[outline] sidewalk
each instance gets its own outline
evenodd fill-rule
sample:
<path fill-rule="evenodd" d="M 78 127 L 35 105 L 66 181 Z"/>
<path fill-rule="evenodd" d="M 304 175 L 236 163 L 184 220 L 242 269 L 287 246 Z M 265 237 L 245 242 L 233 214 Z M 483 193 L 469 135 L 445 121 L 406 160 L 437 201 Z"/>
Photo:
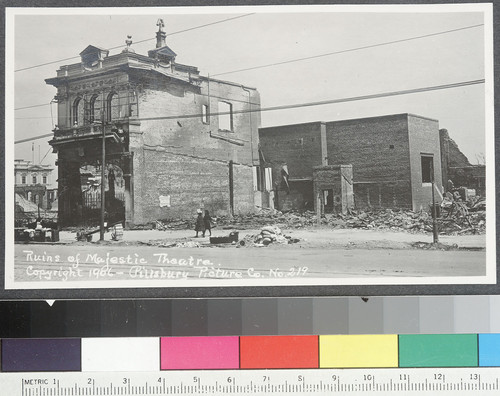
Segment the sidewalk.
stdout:
<path fill-rule="evenodd" d="M 433 242 L 432 234 L 414 234 L 402 232 L 396 232 L 373 230 L 344 229 L 312 228 L 310 229 L 281 229 L 284 234 L 300 239 L 298 246 L 312 248 L 331 247 L 348 248 L 355 247 L 369 249 L 373 248 L 404 249 L 411 248 L 411 244 L 419 242 L 429 243 Z M 196 238 L 194 230 L 170 230 L 166 231 L 150 230 L 124 230 L 123 237 L 123 242 L 128 244 L 141 243 L 146 243 L 154 241 L 173 242 L 181 241 L 186 242 L 187 240 L 199 243 L 202 246 L 210 246 L 209 236 Z M 460 248 L 471 249 L 484 249 L 486 245 L 486 235 L 463 235 L 451 236 L 439 235 L 439 242 L 448 246 L 456 245 Z M 76 242 L 76 232 L 60 231 L 60 243 L 71 243 Z M 224 236 L 229 234 L 232 230 L 213 229 L 213 236 Z M 246 234 L 256 234 L 261 230 L 238 230 L 240 241 Z M 111 231 L 105 234 L 105 241 L 111 241 Z M 99 241 L 99 233 L 93 235 L 93 242 Z"/>

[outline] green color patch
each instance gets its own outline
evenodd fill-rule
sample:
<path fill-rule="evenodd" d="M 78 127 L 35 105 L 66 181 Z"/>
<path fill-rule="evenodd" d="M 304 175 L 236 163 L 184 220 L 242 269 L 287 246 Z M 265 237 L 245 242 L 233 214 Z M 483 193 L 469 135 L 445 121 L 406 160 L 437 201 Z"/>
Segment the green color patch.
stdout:
<path fill-rule="evenodd" d="M 478 367 L 478 347 L 476 334 L 440 334 L 438 335 L 399 335 L 399 367 Z"/>

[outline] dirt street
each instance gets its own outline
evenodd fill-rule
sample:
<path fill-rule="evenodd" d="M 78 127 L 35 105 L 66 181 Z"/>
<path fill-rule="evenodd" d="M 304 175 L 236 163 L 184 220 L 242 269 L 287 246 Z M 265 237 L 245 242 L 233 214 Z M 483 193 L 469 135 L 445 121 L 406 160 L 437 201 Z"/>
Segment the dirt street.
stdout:
<path fill-rule="evenodd" d="M 452 250 L 417 249 L 418 243 L 427 244 L 432 241 L 432 236 L 399 233 L 352 230 L 312 230 L 283 230 L 283 233 L 301 240 L 297 243 L 285 245 L 274 244 L 264 247 L 241 247 L 237 244 L 216 246 L 210 245 L 208 238 L 193 238 L 193 231 L 125 231 L 124 240 L 117 242 L 109 241 L 109 234 L 104 242 L 76 242 L 74 233 L 62 233 L 60 244 L 16 244 L 15 249 L 15 282 L 41 282 L 110 281 L 123 280 L 132 281 L 161 280 L 170 285 L 183 280 L 204 280 L 217 279 L 221 285 L 228 280 L 248 279 L 258 284 L 262 280 L 291 279 L 298 283 L 315 278 L 322 280 L 330 278 L 439 277 L 483 276 L 486 272 L 485 236 L 465 236 L 443 237 L 441 241 L 452 247 Z M 239 238 L 255 232 L 247 229 Z M 188 247 L 172 247 L 176 242 Z M 225 234 L 226 230 L 218 230 L 218 235 Z"/>

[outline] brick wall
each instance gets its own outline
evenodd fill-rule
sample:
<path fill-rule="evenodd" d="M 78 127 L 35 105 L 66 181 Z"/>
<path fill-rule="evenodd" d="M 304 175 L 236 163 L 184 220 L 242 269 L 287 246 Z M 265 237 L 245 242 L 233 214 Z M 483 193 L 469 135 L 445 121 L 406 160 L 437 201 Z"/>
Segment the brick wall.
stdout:
<path fill-rule="evenodd" d="M 148 165 L 141 171 L 136 171 L 135 178 L 143 180 L 140 188 L 135 184 L 135 211 L 134 224 L 141 224 L 153 221 L 157 219 L 174 219 L 195 217 L 197 208 L 209 210 L 213 216 L 228 215 L 230 206 L 229 199 L 229 167 L 227 163 L 184 155 L 174 154 L 159 150 L 144 149 L 144 162 Z M 252 176 L 250 167 L 235 164 L 233 169 L 235 213 L 249 212 L 253 210 L 253 196 L 252 185 L 247 182 Z M 170 197 L 170 207 L 160 207 L 160 196 Z"/>
<path fill-rule="evenodd" d="M 412 209 L 412 205 L 411 201 L 408 201 L 408 192 L 411 191 L 411 186 L 410 179 L 406 181 L 390 182 L 358 183 L 354 182 L 353 188 L 355 200 L 355 207 L 358 209 L 364 209 L 395 208 Z"/>
<path fill-rule="evenodd" d="M 432 201 L 432 192 L 431 183 L 422 183 L 422 168 L 421 159 L 422 155 L 433 156 L 435 186 L 438 191 L 442 191 L 441 157 L 440 152 L 440 142 L 438 121 L 421 117 L 414 116 L 410 114 L 408 117 L 408 125 L 410 148 L 409 154 L 411 170 L 412 202 L 413 210 L 429 210 L 429 206 Z M 435 201 L 440 203 L 440 196 L 436 192 Z"/>
<path fill-rule="evenodd" d="M 329 164 L 353 164 L 353 171 L 355 203 L 357 208 L 372 207 L 394 207 L 394 202 L 400 207 L 411 207 L 410 170 L 410 165 L 408 156 L 409 148 L 407 114 L 330 122 L 326 124 L 327 136 L 328 160 Z"/>
<path fill-rule="evenodd" d="M 314 190 L 314 209 L 318 212 L 318 204 L 320 204 L 320 212 L 347 213 L 348 209 L 352 209 L 354 205 L 353 197 L 352 176 L 352 165 L 327 165 L 314 168 L 313 182 Z M 319 198 L 320 202 L 316 199 Z"/>
<path fill-rule="evenodd" d="M 322 165 L 320 122 L 264 128 L 259 129 L 260 146 L 265 158 L 268 163 L 282 163 L 287 164 L 290 178 L 312 178 L 313 171 L 312 167 Z"/>
<path fill-rule="evenodd" d="M 456 173 L 450 168 L 465 168 L 471 166 L 471 165 L 467 157 L 463 154 L 454 140 L 449 135 L 448 131 L 445 129 L 440 129 L 439 132 L 441 151 L 442 182 L 446 189 L 448 180 L 451 179 L 455 183 L 459 181 L 454 179 Z"/>
<path fill-rule="evenodd" d="M 258 112 L 249 113 L 248 93 L 239 86 L 228 86 L 210 80 L 210 103 L 206 91 L 208 87 L 204 85 L 200 92 L 195 88 L 178 84 L 170 84 L 160 89 L 145 88 L 139 95 L 139 116 L 141 120 L 141 130 L 143 134 L 144 144 L 152 146 L 164 146 L 173 151 L 225 161 L 232 160 L 236 162 L 247 164 L 258 163 L 258 136 L 257 132 L 260 125 L 260 116 Z M 222 100 L 232 104 L 233 116 L 233 128 L 232 132 L 219 130 L 218 121 L 218 102 Z M 257 91 L 251 91 L 251 101 L 253 110 L 259 107 L 259 99 Z M 209 105 L 210 112 L 209 123 L 205 123 L 202 117 L 202 105 Z M 167 119 L 149 120 L 156 117 L 170 117 Z M 184 117 L 186 114 L 193 117 Z"/>
<path fill-rule="evenodd" d="M 210 104 L 211 112 L 210 123 L 205 123 L 202 117 L 202 105 L 208 103 L 206 80 L 200 90 L 186 85 L 170 84 L 159 89 L 144 88 L 139 95 L 139 108 L 140 128 L 130 133 L 130 150 L 134 153 L 133 176 L 134 215 L 131 223 L 140 224 L 160 219 L 188 218 L 196 215 L 196 208 L 207 209 L 213 216 L 228 214 L 230 210 L 229 177 L 229 161 L 234 161 L 233 174 L 234 213 L 248 213 L 255 209 L 254 200 L 252 164 L 258 164 L 258 138 L 257 131 L 260 124 L 260 113 L 249 111 L 249 93 L 238 86 L 218 83 L 210 80 Z M 220 98 L 232 103 L 233 117 L 233 131 L 219 131 L 218 126 L 217 103 Z M 253 111 L 260 106 L 258 92 L 250 90 L 250 100 Z M 170 196 L 170 207 L 160 207 L 160 196 Z M 173 117 L 166 119 L 147 119 L 156 117 Z M 196 115 L 193 117 L 180 117 L 183 115 Z"/>

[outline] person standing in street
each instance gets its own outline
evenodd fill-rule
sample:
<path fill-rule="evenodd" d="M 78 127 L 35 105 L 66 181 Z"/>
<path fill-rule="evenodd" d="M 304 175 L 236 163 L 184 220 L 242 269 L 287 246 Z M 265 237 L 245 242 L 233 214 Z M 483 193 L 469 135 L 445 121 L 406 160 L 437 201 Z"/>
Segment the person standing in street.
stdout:
<path fill-rule="evenodd" d="M 205 232 L 208 231 L 210 236 L 211 236 L 211 225 L 212 219 L 210 215 L 208 210 L 205 210 L 205 214 L 203 219 L 204 223 L 203 237 L 205 237 Z"/>
<path fill-rule="evenodd" d="M 196 235 L 195 237 L 198 237 L 198 233 L 200 232 L 204 233 L 202 234 L 204 237 L 205 231 L 205 227 L 204 222 L 203 213 L 201 209 L 198 209 L 197 211 L 198 215 L 196 221 L 195 227 Z"/>

